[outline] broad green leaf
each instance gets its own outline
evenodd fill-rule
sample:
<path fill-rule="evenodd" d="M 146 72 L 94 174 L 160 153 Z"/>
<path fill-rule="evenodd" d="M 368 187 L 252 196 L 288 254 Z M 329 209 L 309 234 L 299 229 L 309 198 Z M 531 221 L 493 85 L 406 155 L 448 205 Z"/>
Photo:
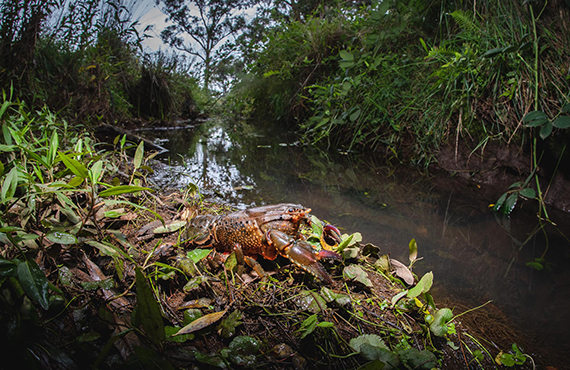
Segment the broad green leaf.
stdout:
<path fill-rule="evenodd" d="M 121 254 L 118 250 L 111 246 L 94 240 L 86 240 L 85 243 L 89 245 L 98 249 L 104 255 L 106 255 L 112 257 L 119 257 Z"/>
<path fill-rule="evenodd" d="M 359 117 L 361 113 L 361 109 L 358 107 L 356 107 L 352 112 L 349 117 L 349 118 L 351 122 L 355 122 Z"/>
<path fill-rule="evenodd" d="M 526 266 L 531 267 L 539 271 L 543 270 L 544 267 L 543 264 L 542 264 L 538 262 L 534 261 L 532 262 L 528 262 L 527 261 Z M 0 275 L 1 277 L 1 273 Z"/>
<path fill-rule="evenodd" d="M 515 207 L 518 199 L 518 194 L 514 193 L 508 197 L 504 203 L 502 210 L 503 214 L 507 215 L 511 214 Z"/>
<path fill-rule="evenodd" d="M 139 267 L 135 267 L 135 273 L 137 300 L 136 306 L 137 308 L 137 316 L 142 328 L 148 336 L 151 341 L 158 346 L 162 347 L 161 343 L 165 338 L 165 330 L 160 307 L 153 293 L 153 291 L 147 279 Z"/>
<path fill-rule="evenodd" d="M 410 298 L 414 298 L 418 296 L 423 293 L 425 293 L 429 291 L 433 283 L 433 272 L 429 271 L 431 272 L 426 273 L 414 287 L 409 290 L 407 296 Z"/>
<path fill-rule="evenodd" d="M 522 121 L 524 122 L 526 127 L 535 127 L 543 125 L 545 123 L 549 122 L 549 120 L 545 113 L 541 111 L 533 111 L 528 113 L 524 116 Z"/>
<path fill-rule="evenodd" d="M 303 290 L 296 296 L 292 299 L 300 310 L 306 310 L 315 314 L 324 311 L 326 308 L 326 302 L 323 297 L 321 297 L 319 293 L 313 291 Z"/>
<path fill-rule="evenodd" d="M 49 308 L 49 295 L 48 280 L 35 261 L 31 259 L 19 263 L 17 270 L 18 279 L 23 289 L 30 299 L 35 303 L 40 304 L 45 311 Z"/>
<path fill-rule="evenodd" d="M 570 110 L 570 103 L 566 103 L 563 107 L 561 111 L 561 113 L 568 113 Z"/>
<path fill-rule="evenodd" d="M 361 266 L 354 264 L 351 265 L 347 266 L 343 269 L 343 277 L 346 279 L 351 280 L 353 279 L 368 287 L 374 286 L 368 277 L 367 273 L 363 270 Z"/>
<path fill-rule="evenodd" d="M 349 344 L 352 349 L 357 352 L 360 352 L 361 347 L 363 344 L 367 344 L 378 347 L 389 349 L 381 337 L 375 334 L 363 334 L 350 340 Z"/>
<path fill-rule="evenodd" d="M 19 171 L 17 167 L 13 167 L 11 171 L 7 174 L 4 180 L 0 194 L 2 202 L 11 199 L 14 195 L 17 188 L 19 175 Z"/>
<path fill-rule="evenodd" d="M 176 222 L 171 222 L 166 224 L 166 226 L 161 226 L 154 229 L 153 232 L 154 234 L 158 234 L 171 233 L 176 231 L 186 226 L 187 222 L 185 221 L 174 221 Z"/>
<path fill-rule="evenodd" d="M 68 233 L 60 231 L 51 231 L 46 234 L 46 238 L 50 241 L 54 243 L 64 244 L 65 245 L 76 244 L 78 241 L 75 235 Z"/>
<path fill-rule="evenodd" d="M 13 103 L 9 100 L 5 100 L 0 108 L 0 119 L 1 119 L 8 108 Z M 8 142 L 8 140 L 5 141 Z M 2 126 L 4 126 L 3 124 Z"/>
<path fill-rule="evenodd" d="M 16 276 L 18 264 L 13 261 L 1 258 L 0 259 L 0 278 L 4 278 L 10 276 L 16 277 L 14 276 Z"/>
<path fill-rule="evenodd" d="M 131 193 L 141 191 L 152 191 L 152 189 L 144 187 L 137 186 L 131 185 L 121 185 L 119 186 L 111 187 L 107 189 L 100 192 L 99 195 L 100 196 L 104 197 L 124 194 L 129 193 Z"/>
<path fill-rule="evenodd" d="M 453 317 L 452 311 L 448 308 L 442 308 L 435 313 L 434 318 L 430 325 L 430 329 L 433 334 L 437 336 L 443 336 L 448 332 L 448 328 L 447 324 Z"/>
<path fill-rule="evenodd" d="M 220 352 L 221 355 L 228 359 L 233 363 L 241 367 L 248 368 L 255 368 L 257 362 L 256 353 L 258 352 L 260 345 L 260 341 L 254 338 L 247 336 L 236 336 L 229 345 L 229 349 L 223 349 Z"/>
<path fill-rule="evenodd" d="M 494 211 L 498 211 L 502 208 L 507 197 L 509 193 L 507 192 L 506 192 L 501 195 L 501 196 L 497 201 L 493 208 Z"/>
<path fill-rule="evenodd" d="M 340 57 L 345 61 L 354 61 L 354 56 L 352 53 L 345 50 L 340 50 L 339 53 Z"/>
<path fill-rule="evenodd" d="M 204 249 L 198 248 L 187 252 L 187 257 L 195 263 L 197 263 L 205 258 L 209 255 L 212 250 L 213 249 Z"/>
<path fill-rule="evenodd" d="M 543 119 L 547 118 L 546 114 L 544 112 L 540 111 L 532 111 L 528 113 L 523 117 L 523 122 L 529 122 L 538 119 Z"/>
<path fill-rule="evenodd" d="M 553 126 L 560 129 L 565 129 L 570 127 L 570 116 L 559 116 L 559 117 L 555 119 L 552 123 L 552 127 Z"/>
<path fill-rule="evenodd" d="M 437 367 L 437 357 L 431 352 L 427 350 L 420 351 L 415 348 L 411 348 L 399 352 L 399 357 L 401 361 L 405 364 L 407 368 L 418 370 L 429 370 Z"/>
<path fill-rule="evenodd" d="M 218 327 L 218 333 L 225 338 L 229 338 L 234 336 L 236 331 L 237 326 L 241 325 L 242 323 L 243 316 L 242 312 L 238 310 L 234 310 L 225 318 L 221 321 Z"/>
<path fill-rule="evenodd" d="M 523 188 L 525 189 L 521 189 L 519 193 L 520 195 L 526 198 L 532 199 L 536 198 L 536 192 L 534 189 L 530 188 Z"/>
<path fill-rule="evenodd" d="M 165 330 L 166 340 L 171 342 L 180 343 L 186 342 L 188 340 L 193 340 L 195 336 L 194 334 L 188 334 L 184 335 L 174 336 L 180 329 L 180 327 L 169 326 L 165 326 Z"/>
<path fill-rule="evenodd" d="M 141 166 L 144 156 L 144 141 L 141 140 L 136 150 L 133 161 L 134 169 L 137 170 Z"/>
<path fill-rule="evenodd" d="M 1 177 L 4 173 L 4 166 L 2 162 L 0 160 L 0 175 Z"/>
<path fill-rule="evenodd" d="M 539 134 L 542 140 L 543 139 L 544 140 L 551 135 L 553 128 L 553 126 L 551 122 L 546 122 L 541 128 Z"/>
<path fill-rule="evenodd" d="M 103 173 L 103 160 L 99 160 L 93 164 L 89 170 L 89 174 L 92 184 L 94 185 L 98 182 L 101 177 Z"/>
<path fill-rule="evenodd" d="M 60 158 L 67 168 L 75 175 L 84 179 L 88 178 L 88 171 L 86 167 L 81 163 L 67 155 L 62 152 L 58 152 L 58 154 Z"/>

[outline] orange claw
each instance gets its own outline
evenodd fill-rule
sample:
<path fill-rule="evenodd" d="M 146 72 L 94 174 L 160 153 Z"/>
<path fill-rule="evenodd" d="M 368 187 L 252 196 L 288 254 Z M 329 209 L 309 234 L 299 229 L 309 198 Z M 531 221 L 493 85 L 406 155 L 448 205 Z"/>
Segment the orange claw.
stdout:
<path fill-rule="evenodd" d="M 328 283 L 332 283 L 332 279 L 321 264 L 317 261 L 324 258 L 342 260 L 341 256 L 334 252 L 326 250 L 317 251 L 312 245 L 305 241 L 301 240 L 296 240 L 283 232 L 276 230 L 269 230 L 266 234 L 266 238 L 269 245 L 276 248 L 279 254 L 287 258 L 297 266 L 306 271 L 320 280 Z"/>

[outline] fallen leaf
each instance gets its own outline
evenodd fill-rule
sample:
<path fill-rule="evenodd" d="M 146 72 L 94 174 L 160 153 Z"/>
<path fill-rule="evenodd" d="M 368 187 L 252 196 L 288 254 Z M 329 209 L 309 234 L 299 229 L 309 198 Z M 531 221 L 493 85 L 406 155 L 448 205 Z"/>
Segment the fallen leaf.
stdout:
<path fill-rule="evenodd" d="M 193 321 L 189 324 L 185 326 L 181 329 L 175 334 L 173 336 L 188 334 L 202 329 L 218 321 L 228 310 L 224 310 L 218 312 L 212 313 L 199 318 Z"/>
<path fill-rule="evenodd" d="M 410 270 L 402 263 L 394 259 L 390 259 L 390 262 L 392 266 L 395 270 L 395 275 L 402 279 L 406 284 L 411 285 L 414 283 L 414 277 Z"/>

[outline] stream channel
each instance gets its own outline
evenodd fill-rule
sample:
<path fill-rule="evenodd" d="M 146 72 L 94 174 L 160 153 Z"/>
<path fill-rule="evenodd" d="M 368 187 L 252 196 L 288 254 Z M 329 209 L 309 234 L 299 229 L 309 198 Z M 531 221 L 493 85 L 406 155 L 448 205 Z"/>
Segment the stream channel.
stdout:
<path fill-rule="evenodd" d="M 421 174 L 417 169 L 369 156 L 356 153 L 343 153 L 332 147 L 328 153 L 300 144 L 294 134 L 269 130 L 262 132 L 245 125 L 230 128 L 212 119 L 200 125 L 179 128 L 144 130 L 137 132 L 168 149 L 168 153 L 162 155 L 150 180 L 156 187 L 183 189 L 195 183 L 206 200 L 224 203 L 240 208 L 284 202 L 298 203 L 311 208 L 314 215 L 339 227 L 343 233 L 361 232 L 364 243 L 372 243 L 390 256 L 408 264 L 408 243 L 414 238 L 418 245 L 418 255 L 424 258 L 414 264 L 414 270 L 419 276 L 431 270 L 435 274 L 432 292 L 439 307 L 451 307 L 456 314 L 492 301 L 484 307 L 462 317 L 461 321 L 471 326 L 475 334 L 489 349 L 496 345 L 506 351 L 515 342 L 540 365 L 563 369 L 567 364 L 566 354 L 570 353 L 570 283 L 570 244 L 553 230 L 548 229 L 547 239 L 542 231 L 524 245 L 524 241 L 537 224 L 537 204 L 530 201 L 520 202 L 510 218 L 497 216 L 490 207 L 505 189 L 479 185 L 442 173 Z M 543 269 L 539 271 L 526 265 L 543 255 L 547 247 Z"/>

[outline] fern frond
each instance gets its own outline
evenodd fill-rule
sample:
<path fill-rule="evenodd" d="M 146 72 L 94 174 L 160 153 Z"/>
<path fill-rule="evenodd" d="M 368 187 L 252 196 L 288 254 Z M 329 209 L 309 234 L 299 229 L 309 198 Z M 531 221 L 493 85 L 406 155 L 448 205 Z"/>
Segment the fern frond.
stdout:
<path fill-rule="evenodd" d="M 472 19 L 473 18 L 471 12 L 467 11 L 457 10 L 450 14 L 457 23 L 462 30 L 475 34 L 480 34 L 481 30 L 476 26 Z"/>

